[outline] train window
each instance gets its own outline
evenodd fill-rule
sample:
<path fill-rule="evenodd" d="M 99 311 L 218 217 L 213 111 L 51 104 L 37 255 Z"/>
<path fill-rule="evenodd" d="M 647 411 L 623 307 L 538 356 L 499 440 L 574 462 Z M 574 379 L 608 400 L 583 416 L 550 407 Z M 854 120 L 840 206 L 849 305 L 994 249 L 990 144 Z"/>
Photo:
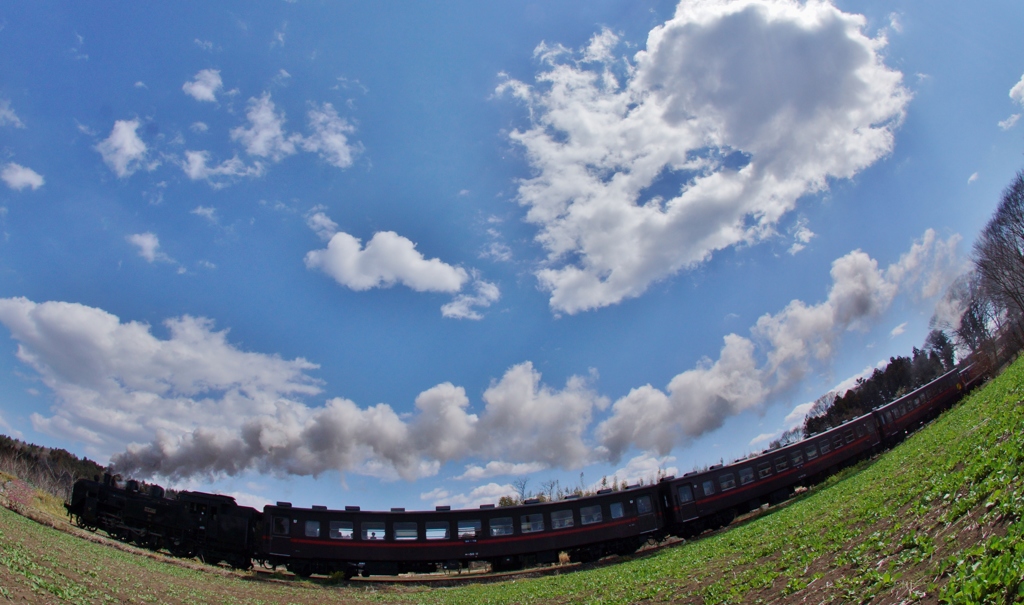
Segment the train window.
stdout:
<path fill-rule="evenodd" d="M 849 429 L 844 432 L 844 436 L 847 443 L 849 443 L 853 442 L 855 438 L 854 435 L 854 431 L 851 429 Z"/>
<path fill-rule="evenodd" d="M 363 522 L 360 524 L 361 530 L 361 535 L 363 540 L 382 540 L 386 538 L 385 525 L 383 522 Z"/>
<path fill-rule="evenodd" d="M 321 524 L 320 521 L 314 520 L 307 520 L 305 523 L 305 537 L 320 537 L 320 528 Z"/>
<path fill-rule="evenodd" d="M 805 454 L 807 460 L 812 460 L 818 457 L 818 453 L 817 446 L 813 444 L 805 447 Z"/>
<path fill-rule="evenodd" d="M 592 505 L 594 506 L 582 507 L 580 508 L 581 525 L 587 525 L 601 522 L 603 520 L 601 506 L 599 505 Z"/>
<path fill-rule="evenodd" d="M 514 534 L 512 517 L 492 518 L 489 523 L 491 536 L 499 536 L 510 535 Z"/>
<path fill-rule="evenodd" d="M 329 527 L 331 539 L 353 539 L 353 523 L 349 521 L 330 521 Z"/>
<path fill-rule="evenodd" d="M 638 497 L 636 502 L 637 506 L 637 511 L 639 515 L 648 514 L 652 513 L 653 509 L 652 502 L 650 496 L 644 496 Z"/>
<path fill-rule="evenodd" d="M 273 531 L 274 535 L 290 535 L 289 526 L 289 518 L 285 517 L 273 517 Z"/>
<path fill-rule="evenodd" d="M 776 471 L 777 472 L 785 471 L 788 467 L 788 461 L 786 457 L 782 456 L 777 458 L 774 460 Z"/>
<path fill-rule="evenodd" d="M 467 520 L 463 519 L 458 521 L 457 526 L 459 538 L 474 538 L 481 533 L 482 524 L 479 519 L 473 519 Z"/>
<path fill-rule="evenodd" d="M 723 475 L 719 477 L 719 484 L 723 492 L 735 488 L 735 478 L 732 473 L 728 473 Z"/>
<path fill-rule="evenodd" d="M 393 525 L 394 536 L 396 541 L 403 541 L 418 540 L 418 524 L 415 522 L 395 522 Z"/>
<path fill-rule="evenodd" d="M 563 510 L 559 511 L 555 511 L 551 513 L 551 523 L 552 529 L 559 529 L 571 527 L 574 525 L 573 514 L 573 510 Z"/>
<path fill-rule="evenodd" d="M 678 487 L 678 497 L 680 503 L 686 503 L 690 502 L 694 500 L 693 492 L 690 485 L 685 484 Z"/>
<path fill-rule="evenodd" d="M 616 519 L 624 517 L 624 508 L 622 502 L 614 502 L 609 505 L 610 513 L 612 519 Z"/>
<path fill-rule="evenodd" d="M 836 435 L 833 439 L 833 444 L 835 449 L 840 449 L 843 445 L 843 439 L 841 435 Z"/>
<path fill-rule="evenodd" d="M 428 521 L 426 524 L 426 540 L 446 540 L 450 538 L 450 524 L 446 521 Z"/>
<path fill-rule="evenodd" d="M 892 414 L 890 410 L 887 410 L 884 415 L 884 417 L 887 421 L 887 423 L 891 423 L 893 422 L 893 418 Z"/>
<path fill-rule="evenodd" d="M 758 477 L 762 479 L 767 477 L 771 475 L 771 463 L 766 462 L 758 465 Z"/>
<path fill-rule="evenodd" d="M 748 467 L 740 470 L 739 472 L 740 484 L 745 485 L 752 482 L 754 479 L 754 474 L 753 469 Z"/>
<path fill-rule="evenodd" d="M 792 461 L 794 465 L 798 465 L 802 464 L 804 460 L 802 452 L 798 450 L 793 450 L 790 455 Z"/>
<path fill-rule="evenodd" d="M 831 445 L 827 439 L 825 439 L 820 442 L 819 446 L 820 452 L 823 455 L 829 453 L 831 449 Z"/>
<path fill-rule="evenodd" d="M 714 484 L 713 480 L 708 480 L 703 482 L 703 492 L 705 496 L 709 496 L 715 493 Z"/>
<path fill-rule="evenodd" d="M 861 437 L 865 434 L 865 430 L 863 426 L 863 425 L 858 424 L 856 427 L 856 431 L 857 437 Z"/>
<path fill-rule="evenodd" d="M 534 514 L 521 515 L 521 529 L 522 533 L 530 533 L 544 531 L 544 525 L 543 514 L 538 513 Z"/>

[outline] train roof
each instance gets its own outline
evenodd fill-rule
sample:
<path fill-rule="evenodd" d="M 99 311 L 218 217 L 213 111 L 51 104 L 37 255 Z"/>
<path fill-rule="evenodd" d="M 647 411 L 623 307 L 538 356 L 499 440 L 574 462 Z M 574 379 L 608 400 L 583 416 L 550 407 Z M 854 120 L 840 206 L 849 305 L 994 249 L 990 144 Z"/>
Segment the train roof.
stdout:
<path fill-rule="evenodd" d="M 288 502 L 279 502 L 265 505 L 264 512 L 278 511 L 282 512 L 291 510 L 304 512 L 311 512 L 361 514 L 378 516 L 403 515 L 413 514 L 422 515 L 438 515 L 476 513 L 498 511 L 509 514 L 518 510 L 531 510 L 570 505 L 575 505 L 615 498 L 619 496 L 643 493 L 657 486 L 657 484 L 637 485 L 621 490 L 604 489 L 595 494 L 583 496 L 573 495 L 560 500 L 551 500 L 529 499 L 518 505 L 498 507 L 493 504 L 483 504 L 476 508 L 453 509 L 449 506 L 436 506 L 434 510 L 407 510 L 403 508 L 393 508 L 389 510 L 363 510 L 358 506 L 348 506 L 338 509 L 332 509 L 322 505 L 313 505 L 308 508 L 294 506 Z M 674 477 L 667 477 L 668 481 Z"/>

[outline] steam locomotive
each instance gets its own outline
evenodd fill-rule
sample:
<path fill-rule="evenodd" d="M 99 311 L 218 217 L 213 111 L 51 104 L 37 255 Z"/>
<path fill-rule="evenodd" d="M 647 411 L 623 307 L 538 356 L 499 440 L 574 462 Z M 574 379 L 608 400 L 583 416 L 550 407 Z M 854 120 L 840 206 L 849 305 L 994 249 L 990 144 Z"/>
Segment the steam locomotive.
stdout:
<path fill-rule="evenodd" d="M 321 505 L 303 509 L 281 501 L 261 511 L 238 504 L 229 496 L 187 491 L 168 499 L 160 486 L 142 487 L 134 480 L 122 487 L 107 474 L 103 480 L 78 480 L 66 508 L 73 522 L 90 530 L 102 529 L 114 538 L 184 557 L 200 557 L 208 563 L 224 562 L 238 568 L 283 566 L 300 577 L 341 573 L 344 577 L 422 573 L 465 568 L 474 562 L 488 562 L 494 572 L 559 561 L 560 553 L 567 553 L 571 561 L 588 562 L 610 554 L 630 554 L 649 541 L 659 541 L 670 535 L 687 538 L 728 525 L 737 515 L 790 498 L 797 487 L 811 485 L 853 463 L 901 440 L 908 432 L 952 405 L 966 391 L 983 378 L 977 365 L 963 365 L 904 396 L 834 428 L 793 444 L 731 463 L 620 490 L 602 490 L 593 495 L 553 501 L 528 500 L 518 506 L 500 507 L 488 503 L 476 509 L 453 510 L 443 505 L 432 511 L 362 511 L 356 505 L 334 510 Z"/>

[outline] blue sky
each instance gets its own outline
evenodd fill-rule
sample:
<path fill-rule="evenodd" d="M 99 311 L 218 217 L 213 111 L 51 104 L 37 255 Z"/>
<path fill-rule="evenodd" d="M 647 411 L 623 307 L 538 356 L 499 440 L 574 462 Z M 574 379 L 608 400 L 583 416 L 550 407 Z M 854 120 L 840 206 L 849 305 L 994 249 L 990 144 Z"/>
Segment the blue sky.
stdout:
<path fill-rule="evenodd" d="M 570 485 L 687 470 L 761 449 L 819 396 L 889 358 L 921 345 L 946 286 L 967 264 L 971 243 L 1022 161 L 1024 44 L 1016 30 L 1024 11 L 1017 3 L 889 2 L 806 4 L 777 0 L 670 2 L 367 4 L 297 2 L 149 5 L 42 2 L 0 7 L 0 382 L 0 431 L 125 467 L 164 484 L 236 494 L 242 501 L 414 508 L 495 502 L 518 476 Z"/>

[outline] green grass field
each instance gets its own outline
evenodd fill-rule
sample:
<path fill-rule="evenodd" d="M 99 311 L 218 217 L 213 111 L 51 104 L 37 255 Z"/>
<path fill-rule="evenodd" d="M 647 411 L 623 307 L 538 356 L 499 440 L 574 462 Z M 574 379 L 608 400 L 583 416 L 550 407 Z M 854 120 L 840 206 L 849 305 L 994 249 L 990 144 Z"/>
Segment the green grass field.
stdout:
<path fill-rule="evenodd" d="M 838 475 L 786 505 L 722 533 L 615 564 L 553 576 L 442 588 L 380 584 L 369 586 L 298 580 L 285 575 L 272 581 L 256 580 L 254 574 L 188 568 L 86 541 L 0 510 L 0 597 L 44 603 L 363 603 L 370 602 L 447 604 L 604 603 L 912 603 L 1024 603 L 1024 549 L 1022 469 L 1024 453 L 1024 362 L 1018 362 L 993 382 L 890 452 Z"/>

